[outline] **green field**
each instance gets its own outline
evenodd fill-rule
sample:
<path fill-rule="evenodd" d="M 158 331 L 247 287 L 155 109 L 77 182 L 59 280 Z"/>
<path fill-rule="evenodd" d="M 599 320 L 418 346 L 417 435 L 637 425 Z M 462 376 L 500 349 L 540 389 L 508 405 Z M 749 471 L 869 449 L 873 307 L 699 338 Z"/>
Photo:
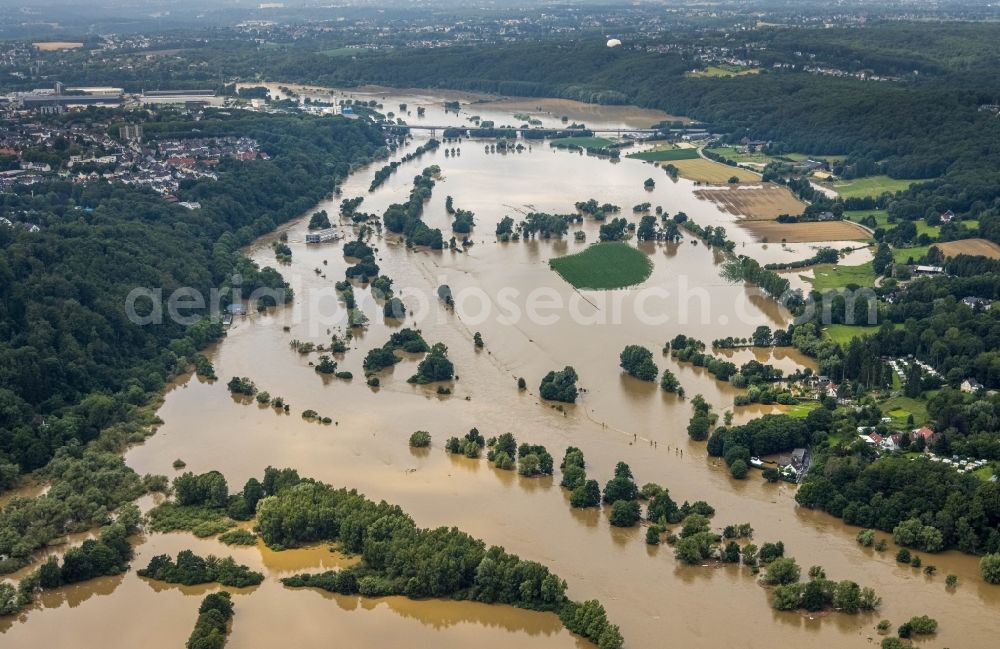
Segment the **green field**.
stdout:
<path fill-rule="evenodd" d="M 902 397 L 893 397 L 880 403 L 879 406 L 885 416 L 893 417 L 892 423 L 893 427 L 906 429 L 908 427 L 907 422 L 908 416 L 912 413 L 914 420 L 913 427 L 918 427 L 924 424 L 928 419 L 926 403 L 912 398 Z"/>
<path fill-rule="evenodd" d="M 826 161 L 830 163 L 843 161 L 848 156 L 840 154 L 829 155 L 811 154 L 806 154 L 793 152 L 791 153 L 786 153 L 781 155 L 781 157 L 792 161 L 797 162 L 809 159 Z"/>
<path fill-rule="evenodd" d="M 821 404 L 817 401 L 812 400 L 810 401 L 805 401 L 789 407 L 788 409 L 783 411 L 784 414 L 797 418 L 804 418 L 812 411 L 818 408 Z"/>
<path fill-rule="evenodd" d="M 879 326 L 842 325 L 844 324 L 831 324 L 824 329 L 825 335 L 838 344 L 846 344 L 856 337 L 873 334 L 878 330 Z"/>
<path fill-rule="evenodd" d="M 892 249 L 893 258 L 895 263 L 904 264 L 911 257 L 916 261 L 923 257 L 928 251 L 930 246 L 915 246 L 917 247 L 901 248 L 896 248 Z"/>
<path fill-rule="evenodd" d="M 894 227 L 898 224 L 888 222 L 888 215 L 886 210 L 849 210 L 844 212 L 845 217 L 855 222 L 859 222 L 869 215 L 874 217 L 876 222 L 876 227 L 882 228 L 887 230 Z M 940 226 L 929 226 L 924 220 L 914 221 L 918 237 L 921 234 L 926 234 L 933 239 L 937 239 L 940 235 Z"/>
<path fill-rule="evenodd" d="M 832 324 L 825 327 L 823 331 L 829 339 L 840 344 L 846 344 L 856 337 L 875 334 L 878 331 L 879 325 L 864 326 L 860 325 L 852 325 Z M 901 329 L 905 326 L 901 323 L 894 323 L 894 328 Z M 863 313 L 855 313 L 856 317 L 863 317 Z M 893 372 L 893 377 L 899 380 Z"/>
<path fill-rule="evenodd" d="M 829 186 L 843 198 L 855 197 L 878 196 L 886 192 L 892 193 L 906 189 L 919 180 L 901 180 L 882 175 L 837 182 Z"/>
<path fill-rule="evenodd" d="M 582 252 L 549 260 L 550 267 L 574 287 L 582 289 L 611 289 L 622 288 L 638 284 L 648 278 L 652 270 L 652 261 L 643 253 L 625 243 L 605 242 L 590 246 Z"/>
<path fill-rule="evenodd" d="M 856 266 L 843 266 L 831 264 L 821 264 L 814 267 L 814 278 L 803 276 L 805 280 L 811 282 L 815 290 L 824 291 L 843 288 L 850 284 L 866 287 L 873 287 L 875 278 L 871 262 Z"/>
<path fill-rule="evenodd" d="M 658 162 L 696 159 L 700 157 L 696 149 L 692 148 L 675 148 L 671 149 L 657 149 L 629 154 L 627 157 L 645 161 Z"/>
<path fill-rule="evenodd" d="M 557 138 L 550 141 L 551 147 L 561 148 L 580 147 L 585 149 L 590 148 L 605 148 L 615 143 L 614 141 L 600 137 L 580 136 L 582 137 L 575 137 Z"/>
<path fill-rule="evenodd" d="M 973 471 L 972 474 L 981 480 L 987 481 L 998 472 L 998 466 L 996 462 L 993 462 Z"/>

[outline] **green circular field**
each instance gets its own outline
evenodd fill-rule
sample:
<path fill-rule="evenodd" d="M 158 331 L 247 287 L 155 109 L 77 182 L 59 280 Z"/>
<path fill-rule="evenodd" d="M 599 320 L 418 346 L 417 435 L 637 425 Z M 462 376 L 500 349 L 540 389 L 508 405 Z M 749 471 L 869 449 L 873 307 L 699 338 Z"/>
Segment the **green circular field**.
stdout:
<path fill-rule="evenodd" d="M 645 254 L 625 243 L 615 242 L 606 242 L 590 246 L 582 252 L 550 260 L 550 267 L 577 289 L 616 289 L 636 285 L 648 278 L 652 271 L 653 263 Z"/>

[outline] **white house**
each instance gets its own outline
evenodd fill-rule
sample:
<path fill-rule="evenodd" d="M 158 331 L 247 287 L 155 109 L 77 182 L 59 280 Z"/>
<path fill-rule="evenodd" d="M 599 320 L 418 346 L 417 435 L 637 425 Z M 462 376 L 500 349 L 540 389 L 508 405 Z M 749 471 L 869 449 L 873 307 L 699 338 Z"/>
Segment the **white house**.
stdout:
<path fill-rule="evenodd" d="M 972 378 L 966 378 L 961 384 L 959 389 L 963 392 L 970 393 L 974 393 L 984 388 L 976 379 Z"/>

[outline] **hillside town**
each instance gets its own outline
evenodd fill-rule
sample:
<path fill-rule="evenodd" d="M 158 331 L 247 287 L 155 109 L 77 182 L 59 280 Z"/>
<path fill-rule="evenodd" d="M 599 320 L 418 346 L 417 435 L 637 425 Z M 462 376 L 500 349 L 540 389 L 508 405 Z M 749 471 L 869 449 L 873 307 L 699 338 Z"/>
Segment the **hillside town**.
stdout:
<path fill-rule="evenodd" d="M 174 194 L 182 180 L 217 179 L 216 168 L 224 159 L 243 161 L 269 158 L 254 139 L 243 137 L 159 139 L 145 135 L 141 120 L 153 119 L 162 113 L 156 106 L 130 110 L 102 110 L 74 105 L 54 115 L 38 108 L 7 106 L 0 128 L 0 190 L 6 191 L 17 185 L 28 186 L 57 179 L 76 184 L 96 182 L 116 182 L 148 188 L 160 194 L 168 201 L 176 201 Z M 202 107 L 184 107 L 169 105 L 165 114 L 196 114 Z"/>

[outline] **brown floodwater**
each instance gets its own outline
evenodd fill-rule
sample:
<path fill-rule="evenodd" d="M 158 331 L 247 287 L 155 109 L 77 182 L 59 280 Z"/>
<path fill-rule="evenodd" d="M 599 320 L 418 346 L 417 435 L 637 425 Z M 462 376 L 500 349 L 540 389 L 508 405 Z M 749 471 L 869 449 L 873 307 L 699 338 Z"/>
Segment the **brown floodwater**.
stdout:
<path fill-rule="evenodd" d="M 405 200 L 414 175 L 431 163 L 443 169 L 423 218 L 432 227 L 448 228 L 445 197 L 476 214 L 475 244 L 466 252 L 410 250 L 390 236 L 375 240 L 380 265 L 412 312 L 403 323 L 387 321 L 365 287 L 354 290 L 371 323 L 337 360 L 354 380 L 324 379 L 288 344 L 293 339 L 328 344 L 331 331 L 342 331 L 346 313 L 330 292 L 347 266 L 339 244 L 305 245 L 307 216 L 285 226 L 294 260 L 280 270 L 297 291 L 294 305 L 235 320 L 227 338 L 207 351 L 221 380 L 210 383 L 185 376 L 171 387 L 158 414 L 165 421 L 154 437 L 129 451 L 125 459 L 137 472 L 176 475 L 171 462 L 180 457 L 191 471 L 221 470 L 234 490 L 269 465 L 295 467 L 300 473 L 397 503 L 422 526 L 453 525 L 529 559 L 540 561 L 566 579 L 573 599 L 599 598 L 631 647 L 711 647 L 860 647 L 872 645 L 878 618 L 898 623 L 926 613 L 940 621 L 940 631 L 928 645 L 961 649 L 992 645 L 999 629 L 1000 590 L 979 580 L 975 558 L 954 553 L 923 556 L 939 570 L 933 578 L 855 544 L 856 528 L 795 505 L 793 485 L 731 480 L 722 462 L 686 437 L 691 402 L 620 374 L 617 355 L 627 343 L 653 348 L 656 362 L 674 371 L 689 396 L 700 393 L 720 411 L 731 408 L 736 390 L 699 369 L 660 355 L 662 344 L 680 332 L 703 339 L 749 335 L 757 325 L 785 326 L 789 314 L 748 287 L 727 283 L 718 274 L 721 257 L 701 244 L 644 244 L 639 248 L 654 262 L 651 276 L 635 288 L 615 291 L 576 291 L 548 268 L 548 259 L 583 250 L 588 243 L 573 240 L 496 243 L 493 232 L 498 219 L 525 211 L 571 212 L 576 200 L 618 203 L 631 221 L 631 205 L 645 201 L 691 215 L 698 223 L 729 226 L 739 251 L 769 262 L 809 257 L 808 245 L 757 245 L 725 213 L 692 195 L 693 183 L 659 176 L 652 193 L 642 187 L 654 168 L 627 158 L 618 163 L 536 144 L 521 153 L 487 153 L 483 142 L 463 140 L 458 157 L 445 157 L 443 148 L 405 164 L 377 192 L 366 191 L 379 162 L 354 174 L 343 186 L 343 197 L 366 196 L 360 211 L 379 213 L 390 203 Z M 443 451 L 444 440 L 475 427 L 488 436 L 511 430 L 520 441 L 545 444 L 558 460 L 568 444 L 584 450 L 589 476 L 605 483 L 619 460 L 629 463 L 639 483 L 656 482 L 668 487 L 676 501 L 704 499 L 717 508 L 714 526 L 750 521 L 756 543 L 780 539 L 803 566 L 822 565 L 831 579 L 851 579 L 875 589 L 885 600 L 878 614 L 810 616 L 772 611 L 766 591 L 746 569 L 730 566 L 682 567 L 667 546 L 647 547 L 643 528 L 611 528 L 604 510 L 573 510 L 555 478 L 527 478 Z M 236 548 L 182 534 L 152 534 L 140 541 L 134 566 L 143 566 L 151 555 L 184 549 L 230 555 L 269 576 L 260 587 L 238 591 L 230 648 L 329 646 L 332 637 L 360 647 L 590 646 L 562 629 L 556 616 L 470 603 L 355 598 L 282 588 L 276 577 L 298 571 L 328 569 L 345 560 L 324 547 L 276 553 L 260 547 Z M 3 646 L 178 647 L 190 633 L 204 587 L 190 589 L 151 584 L 132 573 L 55 591 L 3 630 Z M 363 381 L 362 357 L 401 326 L 419 327 L 428 341 L 446 343 L 458 375 L 448 397 L 406 382 L 419 361 L 411 356 L 380 374 L 382 387 L 371 389 Z M 557 410 L 537 397 L 538 382 L 547 370 L 575 366 L 584 390 L 577 404 Z M 290 415 L 232 398 L 224 384 L 232 376 L 246 376 L 292 405 Z M 756 358 L 789 370 L 810 363 L 792 349 L 725 352 L 738 364 Z M 443 114 L 440 96 L 397 94 L 384 101 L 428 106 L 426 120 L 463 120 Z M 249 248 L 252 258 L 273 266 L 272 234 Z M 441 306 L 434 293 L 440 284 L 448 284 L 459 301 L 452 313 Z M 407 437 L 419 428 L 433 434 L 431 449 L 408 449 Z M 305 421 L 299 415 L 308 408 L 335 420 L 330 426 Z M 737 422 L 773 410 L 767 406 L 734 409 Z M 598 225 L 588 218 L 581 228 L 588 242 L 597 241 Z M 957 590 L 944 589 L 948 572 L 960 576 Z M 476 351 L 471 338 L 481 331 L 486 349 Z M 503 115 L 475 106 L 475 114 L 498 119 Z M 340 199 L 319 206 L 336 216 Z M 519 393 L 514 382 L 523 375 L 530 389 Z"/>

